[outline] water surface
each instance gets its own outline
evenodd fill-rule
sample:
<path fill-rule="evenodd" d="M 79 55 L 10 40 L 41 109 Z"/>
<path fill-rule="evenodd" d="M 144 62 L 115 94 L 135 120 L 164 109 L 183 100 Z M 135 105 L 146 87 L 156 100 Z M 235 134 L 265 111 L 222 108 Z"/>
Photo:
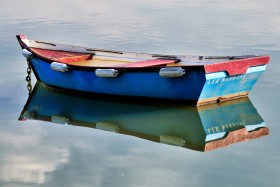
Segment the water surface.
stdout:
<path fill-rule="evenodd" d="M 58 1 L 52 0 L 44 1 L 28 0 L 30 1 L 10 0 L 1 2 L 0 57 L 1 66 L 0 71 L 1 80 L 0 106 L 0 186 L 247 186 L 278 186 L 280 182 L 279 156 L 280 152 L 278 146 L 280 130 L 278 116 L 279 97 L 280 49 L 280 4 L 278 0 L 262 1 L 258 0 L 232 1 L 206 0 L 197 2 L 193 0 L 176 0 L 168 2 L 143 0 L 134 2 L 126 0 L 114 1 L 70 0 Z M 250 94 L 250 101 L 258 114 L 270 130 L 270 135 L 253 140 L 245 141 L 212 151 L 206 152 L 160 143 L 143 138 L 80 126 L 55 124 L 48 121 L 36 120 L 17 121 L 28 98 L 25 79 L 27 66 L 15 37 L 16 34 L 24 34 L 33 39 L 107 49 L 166 54 L 231 55 L 253 54 L 260 55 L 271 55 L 271 60 L 267 69 Z M 128 121 L 133 124 L 142 120 L 147 124 L 152 114 L 169 116 L 176 124 L 176 110 L 166 110 L 162 113 L 148 105 L 141 109 L 142 113 L 131 111 L 127 114 L 117 115 L 116 119 Z M 111 122 L 116 111 L 108 107 Z M 32 85 L 36 79 L 32 76 Z M 73 107 L 80 107 L 77 102 Z"/>

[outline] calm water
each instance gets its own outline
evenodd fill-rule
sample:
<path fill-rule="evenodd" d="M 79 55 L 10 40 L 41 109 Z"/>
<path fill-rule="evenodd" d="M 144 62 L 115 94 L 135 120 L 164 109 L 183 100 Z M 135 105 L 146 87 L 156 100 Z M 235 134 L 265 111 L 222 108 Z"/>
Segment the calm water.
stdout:
<path fill-rule="evenodd" d="M 279 136 L 280 130 L 278 118 L 279 114 L 280 88 L 279 80 L 280 66 L 280 2 L 276 0 L 249 0 L 227 1 L 211 0 L 197 1 L 193 0 L 153 1 L 144 0 L 131 2 L 127 0 L 113 1 L 82 0 L 78 1 L 70 0 L 59 1 L 53 0 L 43 1 L 31 0 L 27 1 L 11 0 L 1 2 L 0 13 L 0 63 L 0 90 L 0 186 L 10 187 L 21 186 L 163 186 L 279 186 L 280 162 Z M 27 67 L 16 40 L 15 35 L 20 33 L 34 39 L 108 49 L 167 54 L 200 54 L 217 55 L 266 54 L 272 57 L 267 69 L 250 94 L 250 103 L 257 109 L 256 113 L 264 122 L 270 130 L 270 135 L 257 139 L 234 144 L 227 147 L 208 152 L 195 151 L 189 148 L 162 144 L 145 136 L 146 139 L 129 136 L 124 132 L 114 133 L 92 128 L 70 125 L 61 125 L 49 122 L 45 119 L 18 121 L 28 97 L 25 80 Z M 184 114 L 185 109 L 172 106 L 156 107 L 152 104 L 134 104 L 111 101 L 97 100 L 95 109 L 97 118 L 88 120 L 101 120 L 108 119 L 115 122 L 126 122 L 134 125 L 135 130 L 151 132 L 141 129 L 141 125 L 146 126 L 150 123 L 157 127 L 168 120 L 176 126 L 179 117 Z M 85 111 L 84 115 L 80 116 L 80 120 L 87 119 L 85 114 L 94 115 Z M 78 101 L 72 104 L 84 110 Z M 112 130 L 112 126 L 105 125 L 105 130 Z M 52 111 L 60 107 L 52 105 Z M 35 85 L 35 77 L 31 82 Z M 106 113 L 100 112 L 99 107 Z M 189 134 L 195 133 L 190 129 Z M 228 113 L 222 115 L 235 115 Z"/>

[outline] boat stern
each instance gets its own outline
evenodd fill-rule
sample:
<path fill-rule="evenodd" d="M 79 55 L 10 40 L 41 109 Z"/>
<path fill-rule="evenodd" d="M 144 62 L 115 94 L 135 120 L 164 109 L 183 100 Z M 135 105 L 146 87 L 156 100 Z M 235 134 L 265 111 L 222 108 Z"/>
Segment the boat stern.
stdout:
<path fill-rule="evenodd" d="M 222 63 L 214 65 L 205 66 L 206 75 L 205 73 L 206 81 L 203 88 L 197 103 L 197 105 L 201 105 L 209 103 L 218 102 L 224 101 L 247 96 L 263 72 L 265 71 L 269 58 L 268 56 L 258 57 L 246 59 L 231 61 L 227 63 Z"/>

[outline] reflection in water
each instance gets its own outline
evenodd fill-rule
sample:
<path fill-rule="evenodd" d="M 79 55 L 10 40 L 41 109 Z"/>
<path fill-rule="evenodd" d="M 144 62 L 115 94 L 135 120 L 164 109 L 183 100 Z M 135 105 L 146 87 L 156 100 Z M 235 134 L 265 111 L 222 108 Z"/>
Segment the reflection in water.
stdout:
<path fill-rule="evenodd" d="M 41 83 L 37 82 L 20 116 L 20 120 L 32 119 L 51 122 L 61 124 L 68 124 L 93 128 L 129 135 L 153 141 L 187 148 L 200 151 L 209 151 L 224 147 L 234 143 L 261 137 L 269 134 L 269 130 L 260 116 L 248 98 L 241 99 L 224 103 L 221 106 L 216 104 L 198 107 L 175 104 L 170 104 L 150 101 L 140 102 L 131 100 L 125 101 L 121 98 L 113 98 L 97 96 L 93 97 L 82 95 L 71 94 L 52 89 L 47 87 Z"/>

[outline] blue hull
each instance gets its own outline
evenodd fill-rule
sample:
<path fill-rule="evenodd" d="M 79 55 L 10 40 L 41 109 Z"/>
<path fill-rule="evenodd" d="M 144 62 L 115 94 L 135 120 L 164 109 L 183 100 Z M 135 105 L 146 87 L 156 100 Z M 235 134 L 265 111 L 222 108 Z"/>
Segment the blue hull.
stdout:
<path fill-rule="evenodd" d="M 208 73 L 207 75 L 204 70 L 195 69 L 193 70 L 186 70 L 186 74 L 181 77 L 171 78 L 166 78 L 159 76 L 159 69 L 155 71 L 129 71 L 121 72 L 118 77 L 110 78 L 97 77 L 94 72 L 94 70 L 83 68 L 76 69 L 74 68 L 67 72 L 60 72 L 52 70 L 50 66 L 50 63 L 38 58 L 33 58 L 30 62 L 33 70 L 38 80 L 50 86 L 63 89 L 85 92 L 126 96 L 133 96 L 166 99 L 176 100 L 194 103 L 198 105 L 234 98 L 247 96 L 247 95 L 265 69 L 266 65 L 254 67 L 250 67 L 245 74 L 232 76 L 228 76 L 226 72 Z"/>

